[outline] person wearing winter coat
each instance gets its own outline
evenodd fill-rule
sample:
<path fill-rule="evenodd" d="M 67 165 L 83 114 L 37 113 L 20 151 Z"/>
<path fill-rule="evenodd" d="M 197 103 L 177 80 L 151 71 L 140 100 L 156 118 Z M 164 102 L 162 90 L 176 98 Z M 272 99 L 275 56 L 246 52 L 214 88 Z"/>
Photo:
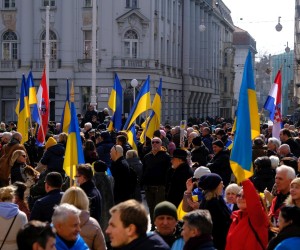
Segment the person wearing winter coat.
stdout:
<path fill-rule="evenodd" d="M 300 208 L 296 206 L 286 206 L 281 209 L 279 217 L 279 232 L 276 237 L 275 237 L 269 242 L 267 250 L 295 250 L 299 249 L 300 239 Z"/>
<path fill-rule="evenodd" d="M 14 193 L 16 188 L 12 186 L 8 186 L 0 188 L 0 223 L 1 227 L 0 232 L 0 250 L 6 250 L 17 249 L 17 245 L 16 238 L 18 232 L 27 222 L 27 217 L 25 213 L 19 210 L 18 205 L 13 203 Z"/>
<path fill-rule="evenodd" d="M 169 250 L 170 248 L 158 234 L 151 232 L 147 234 L 148 220 L 148 214 L 146 209 L 143 204 L 135 200 L 131 199 L 120 203 L 113 207 L 110 211 L 111 216 L 108 227 L 106 230 L 106 234 L 110 237 L 112 249 L 127 250 L 150 250 L 154 249 L 159 250 Z"/>
<path fill-rule="evenodd" d="M 211 216 L 208 210 L 195 210 L 186 214 L 183 218 L 184 223 L 181 234 L 185 242 L 183 250 L 215 250 L 214 244 L 212 238 L 212 233 L 213 225 Z"/>
<path fill-rule="evenodd" d="M 256 249 L 258 250 L 266 248 L 268 241 L 268 235 L 269 221 L 266 212 L 258 194 L 253 184 L 250 180 L 244 180 L 242 183 L 243 188 L 237 195 L 237 203 L 239 210 L 233 212 L 231 217 L 232 221 L 231 225 L 229 229 L 226 241 L 226 250 L 234 250 L 241 249 L 242 245 L 244 250 L 249 250 Z"/>
<path fill-rule="evenodd" d="M 226 188 L 229 183 L 230 183 L 231 175 L 232 171 L 230 165 L 230 158 L 229 151 L 224 149 L 224 145 L 222 141 L 221 140 L 217 140 L 212 143 L 213 147 L 214 155 L 210 162 L 206 165 L 211 171 L 213 173 L 215 173 L 221 176 L 223 183 Z"/>
<path fill-rule="evenodd" d="M 79 217 L 80 219 L 80 227 L 81 229 L 80 234 L 88 246 L 92 250 L 105 250 L 106 246 L 102 230 L 98 222 L 94 218 L 90 217 L 89 208 L 89 200 L 87 196 L 83 190 L 79 187 L 75 187 L 73 186 L 68 189 L 63 195 L 61 200 L 61 204 L 66 203 L 73 205 L 77 208 L 81 210 Z"/>
<path fill-rule="evenodd" d="M 231 217 L 230 219 L 231 211 L 227 206 L 222 196 L 223 190 L 224 185 L 221 177 L 217 174 L 212 173 L 201 176 L 198 183 L 198 187 L 202 189 L 204 197 L 200 204 L 200 209 L 206 209 L 210 212 L 213 224 L 212 235 L 213 237 L 214 247 L 219 250 L 225 249 L 226 239 L 227 233 L 231 223 Z"/>
<path fill-rule="evenodd" d="M 187 151 L 182 149 L 175 149 L 173 153 L 173 156 L 171 162 L 173 167 L 169 169 L 167 173 L 166 190 L 166 200 L 172 203 L 173 203 L 177 208 L 180 203 L 182 199 L 182 195 L 186 188 L 186 181 L 193 176 L 193 172 L 187 162 Z"/>

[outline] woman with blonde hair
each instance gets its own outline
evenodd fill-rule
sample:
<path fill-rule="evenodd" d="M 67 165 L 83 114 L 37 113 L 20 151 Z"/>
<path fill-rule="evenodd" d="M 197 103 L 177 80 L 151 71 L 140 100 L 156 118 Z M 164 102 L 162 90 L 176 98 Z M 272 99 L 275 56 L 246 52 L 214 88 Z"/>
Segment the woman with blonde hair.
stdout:
<path fill-rule="evenodd" d="M 105 250 L 106 246 L 102 230 L 99 224 L 96 219 L 90 217 L 89 208 L 89 200 L 87 196 L 83 190 L 79 187 L 75 187 L 73 186 L 66 190 L 66 191 L 63 195 L 61 200 L 61 204 L 66 203 L 71 204 L 81 210 L 80 217 L 80 226 L 81 230 L 80 234 L 90 249 L 95 250 Z"/>
<path fill-rule="evenodd" d="M 286 200 L 286 202 L 285 200 L 286 205 L 294 205 L 300 208 L 300 178 L 296 178 L 294 179 L 293 179 L 290 185 L 290 194 Z"/>
<path fill-rule="evenodd" d="M 17 249 L 16 237 L 19 230 L 21 228 L 27 223 L 27 217 L 25 213 L 19 210 L 18 205 L 13 203 L 15 195 L 16 188 L 12 186 L 8 186 L 0 188 L 0 223 L 1 227 L 0 234 L 0 249 L 4 250 Z"/>
<path fill-rule="evenodd" d="M 27 188 L 24 194 L 24 197 L 27 197 L 29 194 L 29 190 L 32 185 L 36 183 L 34 182 L 38 179 L 39 173 L 39 172 L 30 166 L 26 164 L 27 155 L 25 151 L 23 150 L 15 150 L 12 155 L 10 162 L 11 169 L 10 172 L 10 183 L 12 184 L 16 182 L 17 181 L 25 183 Z"/>

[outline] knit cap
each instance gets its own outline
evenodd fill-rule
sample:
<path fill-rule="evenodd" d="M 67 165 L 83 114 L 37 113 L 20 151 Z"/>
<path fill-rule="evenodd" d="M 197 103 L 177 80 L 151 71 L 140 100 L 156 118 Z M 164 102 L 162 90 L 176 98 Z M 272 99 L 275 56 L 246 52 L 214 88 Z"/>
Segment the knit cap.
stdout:
<path fill-rule="evenodd" d="M 219 175 L 214 173 L 210 173 L 210 174 L 203 175 L 200 179 L 198 183 L 198 186 L 203 190 L 207 190 L 211 191 L 216 189 L 222 180 L 222 179 Z"/>
<path fill-rule="evenodd" d="M 211 173 L 210 169 L 204 166 L 202 166 L 198 167 L 194 172 L 194 176 L 192 177 L 199 179 L 204 175 Z"/>
<path fill-rule="evenodd" d="M 53 146 L 57 144 L 57 142 L 53 137 L 49 137 L 45 145 L 45 148 L 48 149 L 48 148 Z"/>
<path fill-rule="evenodd" d="M 177 210 L 176 206 L 172 203 L 167 201 L 164 201 L 157 204 L 154 210 L 154 216 L 153 214 L 154 219 L 159 216 L 162 215 L 168 215 L 174 217 L 177 221 Z"/>
<path fill-rule="evenodd" d="M 224 148 L 224 145 L 222 141 L 220 140 L 215 140 L 212 144 L 217 146 L 221 148 Z"/>

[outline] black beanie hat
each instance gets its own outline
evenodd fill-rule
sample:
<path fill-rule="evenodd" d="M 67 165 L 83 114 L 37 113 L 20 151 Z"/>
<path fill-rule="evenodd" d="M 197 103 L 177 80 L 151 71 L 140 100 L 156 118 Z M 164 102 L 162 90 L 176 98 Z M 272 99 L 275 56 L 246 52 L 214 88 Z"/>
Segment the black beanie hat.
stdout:
<path fill-rule="evenodd" d="M 224 148 L 224 145 L 222 141 L 220 140 L 215 140 L 212 144 L 217 146 L 221 148 Z"/>
<path fill-rule="evenodd" d="M 155 208 L 154 210 L 153 219 L 154 217 L 154 221 L 156 217 L 162 215 L 168 215 L 174 217 L 177 221 L 177 210 L 176 206 L 172 203 L 167 201 L 163 201 L 163 202 L 158 203 Z"/>
<path fill-rule="evenodd" d="M 216 189 L 222 180 L 222 179 L 219 175 L 214 173 L 209 173 L 211 174 L 208 174 L 201 176 L 199 180 L 198 185 L 202 190 L 211 190 L 209 191 Z"/>
<path fill-rule="evenodd" d="M 198 136 L 194 138 L 193 139 L 192 141 L 193 145 L 197 146 L 201 146 L 202 144 L 202 140 L 200 136 Z"/>

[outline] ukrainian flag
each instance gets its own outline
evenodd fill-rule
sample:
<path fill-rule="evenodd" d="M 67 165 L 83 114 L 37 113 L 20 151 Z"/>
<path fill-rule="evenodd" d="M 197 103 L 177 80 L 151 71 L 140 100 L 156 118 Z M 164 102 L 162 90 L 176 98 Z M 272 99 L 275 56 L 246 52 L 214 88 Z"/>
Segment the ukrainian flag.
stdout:
<path fill-rule="evenodd" d="M 33 120 L 40 124 L 40 120 L 37 103 L 38 103 L 37 99 L 37 95 L 36 90 L 34 83 L 32 72 L 30 71 L 27 78 L 27 83 L 28 91 L 29 95 L 28 100 L 29 105 L 34 105 L 33 112 L 32 111 L 32 116 Z"/>
<path fill-rule="evenodd" d="M 134 122 L 131 126 L 130 130 L 127 131 L 128 141 L 128 142 L 133 149 L 137 151 L 137 140 L 135 127 L 135 123 Z"/>
<path fill-rule="evenodd" d="M 235 127 L 233 147 L 231 152 L 230 161 L 232 170 L 234 174 L 237 179 L 237 184 L 253 175 L 252 156 L 252 140 L 257 137 L 260 133 L 260 127 L 258 109 L 255 87 L 253 70 L 252 63 L 252 58 L 250 50 L 246 59 L 242 82 L 240 90 L 239 98 L 238 107 L 236 115 L 236 122 Z"/>
<path fill-rule="evenodd" d="M 71 94 L 71 119 L 69 129 L 69 133 L 67 142 L 65 155 L 63 168 L 68 176 L 72 179 L 74 178 L 76 171 L 76 165 L 85 163 L 83 152 L 82 143 L 80 135 L 80 131 L 74 102 L 74 89 L 72 85 Z"/>
<path fill-rule="evenodd" d="M 26 90 L 27 89 L 26 84 L 25 76 L 23 74 L 22 78 L 21 89 L 19 103 L 18 122 L 17 127 L 17 131 L 22 134 L 22 144 L 28 140 L 28 121 L 29 115 L 28 100 Z"/>
<path fill-rule="evenodd" d="M 123 130 L 129 130 L 131 126 L 135 121 L 139 115 L 151 108 L 150 86 L 150 76 L 148 76 L 148 77 L 140 91 L 131 110 L 126 122 L 123 128 Z"/>
<path fill-rule="evenodd" d="M 64 132 L 68 134 L 69 130 L 70 123 L 71 119 L 70 102 L 69 87 L 69 82 L 67 79 L 67 93 L 66 100 L 65 102 L 63 111 L 61 121 L 61 132 Z"/>
<path fill-rule="evenodd" d="M 118 77 L 116 73 L 115 75 L 114 86 L 111 92 L 110 99 L 109 97 L 108 105 L 112 110 L 114 113 L 109 125 L 108 128 L 109 131 L 117 130 L 118 131 L 122 129 L 122 116 L 123 104 L 122 87 Z"/>
<path fill-rule="evenodd" d="M 142 125 L 143 129 L 144 128 L 143 132 L 140 137 L 140 142 L 143 143 L 144 143 L 146 137 L 151 138 L 153 138 L 154 131 L 158 130 L 160 128 L 161 114 L 161 108 L 162 88 L 162 79 L 160 79 L 160 83 L 153 101 L 152 106 L 152 111 L 150 115 Z"/>

